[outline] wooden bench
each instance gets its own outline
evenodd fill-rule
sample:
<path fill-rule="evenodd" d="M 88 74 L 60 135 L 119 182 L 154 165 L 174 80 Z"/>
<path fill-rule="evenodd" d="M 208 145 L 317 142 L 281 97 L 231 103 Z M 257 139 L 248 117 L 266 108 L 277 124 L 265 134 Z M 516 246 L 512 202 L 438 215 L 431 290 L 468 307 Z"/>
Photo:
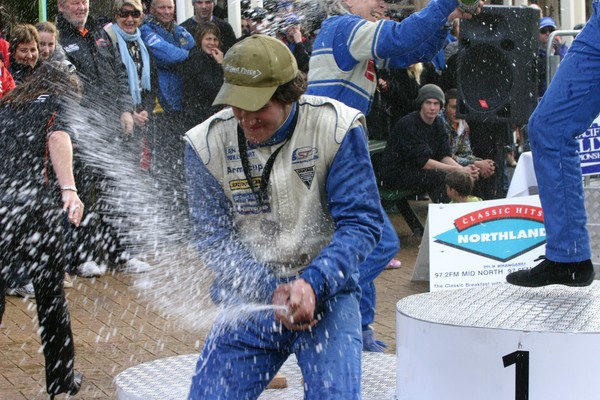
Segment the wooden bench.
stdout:
<path fill-rule="evenodd" d="M 424 228 L 408 201 L 408 198 L 417 196 L 419 194 L 413 191 L 396 189 L 391 189 L 383 188 L 379 184 L 379 192 L 382 205 L 387 213 L 392 213 L 399 212 L 408 224 L 414 235 L 420 236 L 424 233 Z M 384 150 L 387 142 L 382 140 L 369 140 L 368 143 L 373 166 L 378 177 L 377 165 L 377 161 L 381 154 Z"/>
<path fill-rule="evenodd" d="M 408 202 L 409 198 L 415 198 L 419 193 L 413 191 L 397 189 L 392 189 L 379 187 L 380 200 L 384 209 L 388 214 L 398 212 L 402 215 L 404 219 L 409 226 L 414 235 L 418 236 L 422 236 L 424 231 L 424 227 L 416 214 Z"/>

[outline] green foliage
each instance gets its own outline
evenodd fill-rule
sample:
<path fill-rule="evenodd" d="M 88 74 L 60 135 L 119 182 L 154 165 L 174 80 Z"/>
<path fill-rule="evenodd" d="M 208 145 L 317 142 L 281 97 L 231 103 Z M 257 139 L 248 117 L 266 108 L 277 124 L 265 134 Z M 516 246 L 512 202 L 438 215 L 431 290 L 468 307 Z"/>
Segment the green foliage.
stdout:
<path fill-rule="evenodd" d="M 39 22 L 39 0 L 0 0 L 0 8 L 2 8 L 0 18 L 0 29 L 2 29 L 4 33 L 8 33 L 11 26 L 20 23 L 27 23 L 34 24 Z M 50 21 L 54 21 L 57 13 L 57 0 L 46 0 L 46 19 Z"/>

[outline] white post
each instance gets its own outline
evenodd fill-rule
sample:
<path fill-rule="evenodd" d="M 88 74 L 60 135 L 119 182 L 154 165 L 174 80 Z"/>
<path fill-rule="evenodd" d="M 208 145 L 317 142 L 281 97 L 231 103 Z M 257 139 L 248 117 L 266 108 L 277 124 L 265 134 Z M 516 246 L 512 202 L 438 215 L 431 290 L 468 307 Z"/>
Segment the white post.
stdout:
<path fill-rule="evenodd" d="M 232 27 L 237 38 L 241 37 L 241 4 L 240 0 L 228 0 L 228 22 Z"/>
<path fill-rule="evenodd" d="M 194 15 L 192 1 L 190 0 L 175 0 L 176 8 L 176 14 L 175 18 L 177 23 L 181 23 L 190 17 Z"/>
<path fill-rule="evenodd" d="M 572 30 L 574 26 L 580 23 L 585 23 L 586 20 L 585 15 L 585 6 L 584 2 L 582 2 L 571 0 L 563 0 L 561 4 L 561 20 L 559 29 L 564 30 Z M 565 41 L 569 45 L 573 38 L 568 37 L 564 37 Z"/>

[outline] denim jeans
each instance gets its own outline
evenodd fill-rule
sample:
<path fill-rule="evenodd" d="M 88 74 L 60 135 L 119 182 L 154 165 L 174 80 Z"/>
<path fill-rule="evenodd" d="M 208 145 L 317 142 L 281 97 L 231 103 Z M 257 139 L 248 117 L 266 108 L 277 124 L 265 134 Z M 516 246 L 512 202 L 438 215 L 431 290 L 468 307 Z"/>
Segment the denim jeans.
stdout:
<path fill-rule="evenodd" d="M 310 330 L 297 332 L 289 330 L 275 322 L 273 312 L 257 312 L 247 319 L 228 324 L 219 318 L 211 330 L 197 364 L 189 395 L 189 400 L 208 399 L 256 399 L 268 384 L 291 353 L 295 354 L 303 375 L 305 392 L 305 398 L 313 400 L 324 399 L 352 400 L 361 398 L 361 357 L 362 345 L 357 290 L 350 290 L 338 294 L 324 301 L 320 307 L 320 321 Z"/>

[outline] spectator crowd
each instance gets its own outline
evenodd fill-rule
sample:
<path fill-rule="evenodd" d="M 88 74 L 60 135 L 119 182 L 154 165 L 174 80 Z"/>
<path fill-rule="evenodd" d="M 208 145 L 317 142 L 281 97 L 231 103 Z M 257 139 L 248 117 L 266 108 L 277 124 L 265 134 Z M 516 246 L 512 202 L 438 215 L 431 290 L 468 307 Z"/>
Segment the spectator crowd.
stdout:
<path fill-rule="evenodd" d="M 419 60 L 409 55 L 396 62 L 379 62 L 386 58 L 397 60 L 390 41 L 381 59 L 375 59 L 371 47 L 377 40 L 362 30 L 347 54 L 339 55 L 340 70 L 350 71 L 340 79 L 355 84 L 356 73 L 362 74 L 360 86 L 342 85 L 349 92 L 362 92 L 362 97 L 335 91 L 332 86 L 340 84 L 332 69 L 322 67 L 332 56 L 323 51 L 330 26 L 311 15 L 310 6 L 297 4 L 292 0 L 264 0 L 264 8 L 252 8 L 248 1 L 242 1 L 241 35 L 237 37 L 214 0 L 192 0 L 194 15 L 180 24 L 176 23 L 174 0 L 114 0 L 111 16 L 89 17 L 89 0 L 58 0 L 58 15 L 55 22 L 43 21 L 34 26 L 3 16 L 0 24 L 0 99 L 39 76 L 38 70 L 48 63 L 58 63 L 79 79 L 77 100 L 80 117 L 99 134 L 121 142 L 121 149 L 134 159 L 136 167 L 151 178 L 162 173 L 184 186 L 184 134 L 226 107 L 224 102 L 213 104 L 228 73 L 222 69 L 228 50 L 244 39 L 254 35 L 268 35 L 281 41 L 294 56 L 299 74 L 308 79 L 307 94 L 331 97 L 356 109 L 366 116 L 369 139 L 388 141 L 382 157 L 372 161 L 379 186 L 421 193 L 434 202 L 469 201 L 502 197 L 490 182 L 498 177 L 497 161 L 478 155 L 469 142 L 472 133 L 468 123 L 457 116 L 456 74 L 460 21 L 452 12 L 442 29 L 437 29 L 428 60 Z M 88 216 L 78 224 L 61 223 L 63 238 L 55 251 L 64 252 L 62 278 L 63 288 L 72 287 L 71 274 L 86 277 L 100 276 L 110 268 L 141 274 L 151 268 L 143 254 L 135 254 L 127 235 L 127 215 L 115 219 L 116 210 L 107 198 L 114 194 L 114 184 L 106 166 L 93 163 L 77 151 L 77 136 L 72 135 L 75 185 L 63 185 L 62 191 L 77 193 Z M 399 267 L 399 261 L 392 259 L 399 247 L 393 229 L 390 238 L 384 227 L 380 245 L 386 247 L 377 260 L 367 259 L 360 272 L 371 279 L 360 283 L 364 296 L 372 295 L 364 312 L 362 302 L 364 349 L 383 352 L 384 344 L 375 340 L 368 324 L 372 322 L 375 303 L 373 280 L 384 267 Z M 10 258 L 1 254 L 0 266 L 8 295 L 35 297 L 37 280 L 18 254 Z M 394 10 L 384 0 L 371 0 L 376 6 L 365 15 L 361 14 L 360 1 L 344 0 L 353 16 L 375 22 L 386 20 L 388 29 L 405 20 L 412 24 L 410 17 Z M 558 27 L 552 18 L 540 18 L 540 57 L 544 57 L 548 34 Z M 567 47 L 557 42 L 552 47 L 556 55 L 564 56 Z M 78 382 L 59 389 L 73 394 L 79 389 Z M 544 70 L 540 70 L 540 97 L 545 90 Z M 412 38 L 402 38 L 402 46 L 413 47 Z M 332 0 L 323 0 L 327 5 L 337 3 Z M 58 389 L 49 388 L 49 393 L 59 393 Z M 354 23 L 352 17 L 343 23 Z"/>

